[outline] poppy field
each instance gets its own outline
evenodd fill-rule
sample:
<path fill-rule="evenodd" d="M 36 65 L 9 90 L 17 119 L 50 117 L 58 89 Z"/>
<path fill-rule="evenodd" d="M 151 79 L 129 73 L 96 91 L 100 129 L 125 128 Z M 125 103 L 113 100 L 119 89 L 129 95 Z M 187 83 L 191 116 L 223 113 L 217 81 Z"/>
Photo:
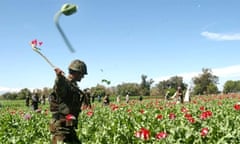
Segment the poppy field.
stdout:
<path fill-rule="evenodd" d="M 182 104 L 177 104 L 172 101 L 167 101 L 156 99 L 151 99 L 140 101 L 136 100 L 132 100 L 128 103 L 123 102 L 119 103 L 111 102 L 109 106 L 104 106 L 100 103 L 96 102 L 93 104 L 91 109 L 83 109 L 79 117 L 79 122 L 77 132 L 79 137 L 83 143 L 90 144 L 94 143 L 105 144 L 121 144 L 132 143 L 136 144 L 145 143 L 151 143 L 155 144 L 160 143 L 183 143 L 190 144 L 194 143 L 198 144 L 205 143 L 223 144 L 228 143 L 240 143 L 240 103 L 240 94 L 230 94 L 228 95 L 202 96 L 193 98 L 191 102 Z M 48 109 L 48 105 L 40 105 L 40 109 L 37 111 L 33 111 L 25 106 L 24 103 L 15 105 L 10 102 L 7 104 L 3 103 L 0 109 L 1 113 L 0 126 L 0 143 L 4 143 L 9 144 L 16 143 L 20 144 L 25 143 L 38 143 L 36 144 L 50 143 L 50 133 L 48 129 L 48 125 L 51 115 Z"/>

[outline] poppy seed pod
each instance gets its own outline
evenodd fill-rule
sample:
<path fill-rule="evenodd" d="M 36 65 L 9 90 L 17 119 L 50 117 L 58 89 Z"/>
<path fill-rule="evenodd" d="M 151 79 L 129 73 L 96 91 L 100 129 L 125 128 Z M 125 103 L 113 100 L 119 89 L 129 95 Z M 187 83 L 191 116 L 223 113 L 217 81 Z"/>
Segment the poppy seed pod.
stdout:
<path fill-rule="evenodd" d="M 73 13 L 77 12 L 77 6 L 72 4 L 64 4 L 61 9 L 61 11 L 64 15 L 68 16 L 73 14 Z"/>

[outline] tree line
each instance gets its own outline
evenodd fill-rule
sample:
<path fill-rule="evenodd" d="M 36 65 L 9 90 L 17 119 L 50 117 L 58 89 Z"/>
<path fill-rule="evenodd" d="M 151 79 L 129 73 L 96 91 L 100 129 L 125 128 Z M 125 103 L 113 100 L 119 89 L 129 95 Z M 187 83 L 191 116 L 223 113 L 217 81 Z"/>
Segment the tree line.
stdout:
<path fill-rule="evenodd" d="M 125 96 L 127 93 L 131 96 L 156 96 L 160 98 L 164 96 L 168 90 L 172 96 L 179 86 L 185 91 L 189 85 L 183 82 L 183 77 L 179 76 L 173 76 L 166 80 L 160 81 L 157 84 L 153 85 L 154 81 L 152 78 L 148 79 L 148 76 L 143 74 L 141 77 L 141 83 L 123 83 L 116 86 L 108 87 L 103 84 L 98 84 L 90 88 L 89 88 L 91 92 L 91 96 L 96 97 L 101 96 L 101 97 L 107 94 L 111 96 Z M 207 68 L 203 68 L 201 73 L 199 75 L 192 78 L 191 95 L 202 95 L 215 94 L 220 93 L 217 86 L 219 79 L 219 77 L 213 74 L 211 69 Z M 8 92 L 1 95 L 1 99 L 9 99 L 13 100 L 18 99 L 24 99 L 28 96 L 32 95 L 32 92 L 28 88 L 24 88 L 18 92 Z M 229 80 L 225 82 L 222 93 L 233 93 L 240 92 L 240 80 L 237 81 Z M 48 96 L 52 92 L 52 88 L 45 88 L 41 89 L 34 90 L 41 96 L 42 95 Z M 111 83 L 108 81 L 108 85 Z"/>

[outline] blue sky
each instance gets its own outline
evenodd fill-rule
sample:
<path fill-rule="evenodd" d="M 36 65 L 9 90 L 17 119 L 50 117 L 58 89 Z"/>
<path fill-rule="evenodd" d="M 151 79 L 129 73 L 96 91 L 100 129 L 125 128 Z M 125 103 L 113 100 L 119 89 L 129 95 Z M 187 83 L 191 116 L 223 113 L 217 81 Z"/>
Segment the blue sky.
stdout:
<path fill-rule="evenodd" d="M 152 78 L 156 83 L 164 79 L 167 79 L 173 76 L 183 76 L 185 82 L 189 82 L 191 78 L 202 72 L 202 68 L 208 68 L 212 69 L 214 75 L 218 75 L 220 82 L 219 86 L 220 90 L 226 80 L 240 80 L 239 48 L 240 42 L 240 0 L 129 0 L 73 0 L 69 1 L 63 0 L 1 0 L 1 18 L 0 29 L 1 43 L 0 64 L 1 68 L 0 83 L 0 91 L 6 91 L 15 90 L 23 88 L 35 88 L 52 87 L 55 78 L 55 74 L 52 68 L 35 52 L 30 47 L 29 42 L 34 39 L 42 41 L 41 52 L 51 60 L 54 65 L 62 69 L 67 73 L 67 67 L 72 60 L 77 58 L 85 61 L 88 66 L 88 75 L 79 84 L 81 88 L 91 87 L 101 83 L 101 79 L 106 79 L 111 81 L 110 86 L 115 86 L 124 82 L 133 82 L 140 83 L 142 74 L 148 75 L 148 79 Z M 66 3 L 78 4 L 78 12 L 70 16 L 61 15 L 59 22 L 63 30 L 76 51 L 75 53 L 71 53 L 68 49 L 54 23 L 53 19 L 55 14 Z"/>

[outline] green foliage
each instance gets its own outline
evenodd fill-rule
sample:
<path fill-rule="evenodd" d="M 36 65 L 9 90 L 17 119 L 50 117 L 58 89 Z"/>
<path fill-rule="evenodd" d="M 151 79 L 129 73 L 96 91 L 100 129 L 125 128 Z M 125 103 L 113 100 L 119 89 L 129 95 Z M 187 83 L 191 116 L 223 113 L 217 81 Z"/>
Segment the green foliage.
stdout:
<path fill-rule="evenodd" d="M 145 99 L 141 102 L 137 100 L 131 100 L 129 104 L 125 104 L 125 102 L 118 104 L 111 103 L 109 106 L 103 106 L 99 103 L 93 103 L 93 109 L 87 109 L 83 110 L 79 117 L 79 122 L 77 132 L 79 137 L 84 144 L 100 143 L 109 144 L 115 143 L 119 144 L 132 143 L 176 143 L 178 144 L 183 143 L 187 144 L 198 143 L 240 143 L 240 137 L 239 139 L 240 131 L 239 127 L 240 121 L 240 105 L 236 105 L 240 97 L 240 95 L 233 94 L 229 95 L 218 95 L 210 97 L 196 97 L 191 103 L 179 104 L 151 99 L 147 100 Z M 37 113 L 24 106 L 24 101 L 2 101 L 0 125 L 0 143 L 12 144 L 13 143 L 23 143 L 46 144 L 50 142 L 50 135 L 48 125 L 51 116 L 48 112 L 48 105 L 41 106 L 41 112 Z M 142 128 L 149 130 L 149 138 L 145 140 L 135 136 L 136 132 Z M 160 132 L 165 132 L 167 137 L 160 139 L 156 139 L 156 134 Z M 203 127 L 208 129 L 206 136 L 201 136 L 201 131 Z M 190 114 L 194 121 L 190 122 L 186 114 Z M 208 111 L 208 115 L 202 115 Z M 174 115 L 174 117 L 170 119 L 170 115 Z M 31 116 L 27 119 L 26 115 Z M 92 111 L 92 115 L 88 114 Z"/>
<path fill-rule="evenodd" d="M 167 80 L 160 81 L 157 85 L 156 83 L 156 86 L 158 90 L 160 95 L 164 96 L 168 90 L 169 92 L 170 90 L 170 95 L 173 95 L 179 85 L 184 91 L 186 89 L 187 85 L 187 84 L 183 82 L 183 77 L 179 76 L 174 76 L 172 77 L 171 77 Z"/>
<path fill-rule="evenodd" d="M 130 93 L 130 95 L 140 95 L 140 88 L 139 84 L 135 83 L 124 83 L 120 85 L 117 85 L 117 93 L 120 95 L 124 96 L 128 93 Z"/>
<path fill-rule="evenodd" d="M 96 87 L 92 87 L 91 90 L 91 95 L 96 96 L 94 97 L 100 96 L 104 96 L 106 93 L 106 88 L 102 85 L 97 85 Z"/>
<path fill-rule="evenodd" d="M 142 75 L 141 78 L 142 80 L 140 86 L 140 91 L 141 95 L 148 96 L 150 95 L 150 90 L 151 84 L 155 81 L 151 80 L 153 79 L 147 80 L 147 76 L 146 75 Z"/>
<path fill-rule="evenodd" d="M 224 94 L 225 93 L 240 92 L 240 81 L 238 81 L 240 80 L 236 81 L 229 80 L 225 82 L 223 90 Z"/>
<path fill-rule="evenodd" d="M 29 108 L 24 106 L 24 101 L 3 101 L 3 106 L 0 110 L 1 114 L 0 125 L 0 143 L 9 144 L 21 144 L 28 143 L 45 144 L 49 143 L 50 137 L 50 133 L 48 129 L 48 125 L 50 117 L 50 115 L 46 112 L 48 112 L 47 108 L 42 109 L 42 111 L 38 113 L 33 111 Z"/>
<path fill-rule="evenodd" d="M 196 95 L 210 94 L 214 94 L 218 93 L 217 82 L 218 84 L 218 77 L 212 74 L 212 73 L 211 69 L 207 69 L 203 68 L 202 70 L 202 74 L 200 74 L 200 75 L 193 78 L 193 82 L 195 86 L 194 86 L 193 90 L 193 94 Z"/>

